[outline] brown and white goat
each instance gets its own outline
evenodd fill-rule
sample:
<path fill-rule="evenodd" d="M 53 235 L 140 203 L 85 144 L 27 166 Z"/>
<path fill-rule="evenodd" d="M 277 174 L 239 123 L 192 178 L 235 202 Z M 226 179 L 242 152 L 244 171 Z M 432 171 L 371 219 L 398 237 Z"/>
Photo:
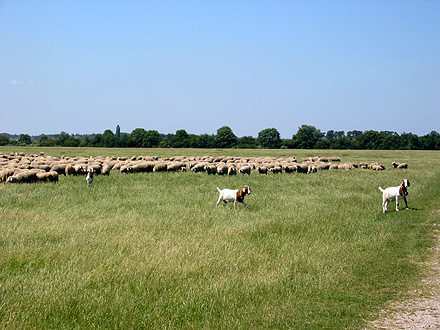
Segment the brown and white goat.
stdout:
<path fill-rule="evenodd" d="M 406 205 L 406 209 L 409 209 L 407 202 L 406 197 L 408 194 L 407 188 L 411 185 L 410 184 L 409 180 L 405 179 L 404 179 L 401 184 L 400 186 L 393 187 L 389 187 L 383 190 L 380 186 L 379 189 L 383 194 L 383 204 L 382 202 L 383 213 L 389 212 L 387 208 L 390 201 L 396 201 L 396 211 L 399 211 L 399 201 L 400 199 L 404 199 Z"/>
<path fill-rule="evenodd" d="M 237 202 L 238 202 L 242 203 L 246 208 L 246 203 L 244 202 L 244 198 L 247 194 L 250 195 L 251 191 L 250 187 L 245 185 L 243 189 L 234 190 L 228 189 L 224 189 L 222 190 L 217 187 L 217 189 L 219 192 L 219 197 L 216 206 L 222 201 L 223 201 L 225 206 L 227 202 L 234 202 L 234 209 L 236 206 Z"/>

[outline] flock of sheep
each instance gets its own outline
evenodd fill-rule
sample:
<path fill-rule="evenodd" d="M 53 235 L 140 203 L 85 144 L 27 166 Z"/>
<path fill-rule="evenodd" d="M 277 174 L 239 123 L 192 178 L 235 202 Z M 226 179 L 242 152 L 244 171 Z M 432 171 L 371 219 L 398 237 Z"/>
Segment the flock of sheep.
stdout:
<path fill-rule="evenodd" d="M 189 157 L 181 156 L 177 157 L 161 158 L 154 156 L 124 157 L 71 157 L 63 156 L 59 158 L 51 156 L 46 156 L 43 152 L 38 155 L 26 155 L 22 153 L 6 155 L 0 153 L 0 182 L 17 183 L 50 182 L 58 182 L 59 175 L 85 175 L 91 172 L 95 174 L 109 175 L 111 171 L 119 171 L 123 173 L 192 171 L 193 173 L 202 172 L 212 175 L 235 175 L 239 173 L 250 175 L 253 170 L 261 174 L 276 173 L 312 173 L 322 170 L 331 170 L 342 169 L 349 170 L 357 168 L 369 169 L 378 171 L 385 170 L 385 166 L 378 163 L 371 164 L 363 162 L 358 164 L 350 162 L 341 162 L 340 157 L 315 157 L 305 158 L 299 163 L 295 157 L 283 158 L 261 157 L 229 157 L 225 156 L 215 157 L 208 156 L 196 157 Z M 393 161 L 392 165 L 396 168 L 408 168 L 406 163 L 400 164 Z"/>

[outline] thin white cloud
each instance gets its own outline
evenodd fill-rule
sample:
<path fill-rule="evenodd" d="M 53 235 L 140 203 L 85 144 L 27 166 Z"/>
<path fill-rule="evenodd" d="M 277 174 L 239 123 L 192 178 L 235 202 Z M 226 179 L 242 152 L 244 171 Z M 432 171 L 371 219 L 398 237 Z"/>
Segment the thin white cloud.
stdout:
<path fill-rule="evenodd" d="M 14 85 L 36 85 L 37 83 L 37 82 L 33 80 L 25 81 L 20 81 L 15 79 L 11 81 L 11 84 Z"/>

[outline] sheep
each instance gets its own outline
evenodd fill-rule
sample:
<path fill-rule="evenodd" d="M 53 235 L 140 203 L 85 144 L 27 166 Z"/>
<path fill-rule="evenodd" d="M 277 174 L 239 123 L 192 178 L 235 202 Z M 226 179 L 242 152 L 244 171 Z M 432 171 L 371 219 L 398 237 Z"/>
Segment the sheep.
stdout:
<path fill-rule="evenodd" d="M 53 182 L 57 183 L 58 181 L 58 173 L 54 171 L 50 171 L 48 172 L 44 172 L 36 173 L 37 177 L 40 182 Z"/>
<path fill-rule="evenodd" d="M 308 173 L 313 173 L 317 172 L 317 165 L 313 163 L 310 163 L 308 166 L 308 167 L 307 173 L 310 174 Z"/>
<path fill-rule="evenodd" d="M 374 164 L 371 168 L 372 170 L 379 171 L 385 170 L 385 166 L 380 164 Z"/>
<path fill-rule="evenodd" d="M 30 171 L 22 171 L 24 172 L 20 172 L 9 177 L 6 182 L 9 183 L 30 183 L 37 182 L 38 180 L 38 178 L 36 172 Z"/>
<path fill-rule="evenodd" d="M 306 163 L 301 163 L 296 166 L 296 169 L 297 173 L 307 173 L 308 171 L 308 164 Z"/>
<path fill-rule="evenodd" d="M 155 165 L 154 163 L 150 161 L 146 161 L 142 160 L 142 161 L 137 162 L 130 167 L 130 172 L 143 173 L 149 172 L 153 172 L 154 170 Z"/>
<path fill-rule="evenodd" d="M 332 164 L 324 162 L 320 162 L 316 164 L 316 169 L 320 171 L 325 170 L 329 170 L 329 169 L 331 165 Z"/>
<path fill-rule="evenodd" d="M 61 163 L 57 162 L 52 165 L 51 171 L 55 171 L 56 172 L 60 175 L 61 174 L 66 175 L 66 163 Z"/>
<path fill-rule="evenodd" d="M 268 171 L 267 167 L 260 167 L 260 166 L 256 168 L 257 172 L 260 174 L 266 174 L 266 176 Z"/>
<path fill-rule="evenodd" d="M 217 166 L 217 174 L 220 175 L 226 175 L 228 172 L 228 166 L 226 165 L 221 164 Z"/>
<path fill-rule="evenodd" d="M 167 171 L 167 164 L 164 162 L 159 162 L 154 165 L 153 170 L 154 173 L 159 172 L 163 172 Z"/>
<path fill-rule="evenodd" d="M 191 167 L 191 171 L 194 173 L 206 171 L 205 170 L 206 163 L 196 163 L 195 165 Z"/>
<path fill-rule="evenodd" d="M 0 170 L 0 182 L 6 182 L 9 177 L 14 175 L 14 171 L 11 169 L 4 169 Z"/>
<path fill-rule="evenodd" d="M 282 167 L 280 166 L 276 166 L 269 168 L 269 172 L 276 174 L 281 173 L 282 173 Z"/>
<path fill-rule="evenodd" d="M 239 173 L 243 174 L 247 174 L 250 175 L 251 173 L 251 167 L 247 165 L 245 166 L 243 166 L 239 171 Z"/>
<path fill-rule="evenodd" d="M 213 165 L 206 165 L 204 170 L 206 171 L 208 175 L 215 175 L 217 172 L 217 166 Z"/>
<path fill-rule="evenodd" d="M 406 163 L 400 163 L 392 162 L 392 166 L 393 164 L 394 168 L 397 168 L 401 169 L 406 168 L 404 169 L 408 168 L 408 164 Z"/>
<path fill-rule="evenodd" d="M 109 175 L 112 168 L 110 164 L 109 163 L 105 163 L 102 168 L 101 173 L 103 175 L 107 175 L 107 176 Z"/>
<path fill-rule="evenodd" d="M 167 171 L 170 172 L 175 172 L 180 170 L 185 166 L 182 162 L 178 161 L 167 165 Z"/>
<path fill-rule="evenodd" d="M 229 165 L 227 174 L 230 175 L 235 175 L 237 174 L 237 170 L 234 166 L 230 166 Z"/>
<path fill-rule="evenodd" d="M 120 168 L 120 173 L 127 173 L 131 172 L 132 168 L 131 169 L 131 165 L 127 164 L 123 165 Z"/>

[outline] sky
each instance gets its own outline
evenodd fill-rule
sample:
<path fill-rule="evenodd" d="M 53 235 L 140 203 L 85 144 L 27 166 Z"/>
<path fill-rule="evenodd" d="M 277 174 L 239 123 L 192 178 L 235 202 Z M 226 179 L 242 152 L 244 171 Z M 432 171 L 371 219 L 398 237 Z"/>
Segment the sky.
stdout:
<path fill-rule="evenodd" d="M 126 1 L 55 1 L 0 0 L 0 132 L 35 135 L 60 133 L 81 134 L 103 133 L 107 129 L 114 131 L 117 125 L 126 133 L 142 128 L 168 134 L 184 128 L 190 134 L 215 134 L 220 127 L 229 126 L 237 137 L 254 136 L 266 128 L 276 128 L 283 138 L 291 138 L 301 125 L 311 125 L 322 131 L 377 130 L 424 135 L 434 130 L 440 133 L 440 1 L 371 0 L 367 1 L 240 0 Z"/>

